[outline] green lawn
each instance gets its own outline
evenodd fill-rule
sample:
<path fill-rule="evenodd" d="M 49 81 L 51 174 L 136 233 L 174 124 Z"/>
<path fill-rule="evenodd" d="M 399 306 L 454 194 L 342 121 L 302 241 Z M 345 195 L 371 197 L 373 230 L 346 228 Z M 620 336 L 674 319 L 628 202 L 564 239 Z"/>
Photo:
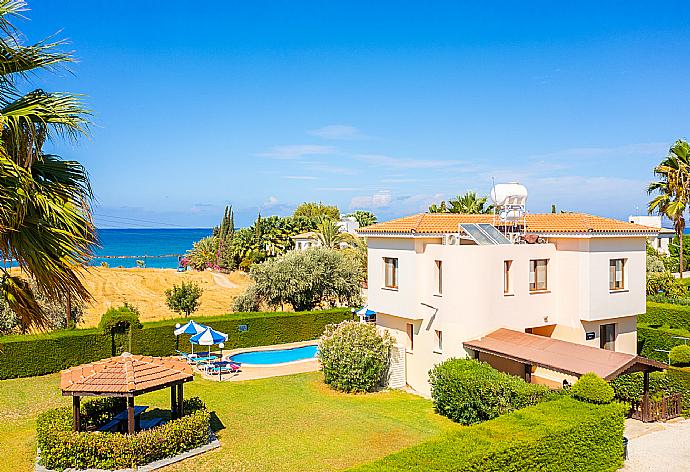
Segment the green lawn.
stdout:
<path fill-rule="evenodd" d="M 171 471 L 202 470 L 206 472 L 236 470 L 248 471 L 291 470 L 309 471 L 336 470 L 367 462 L 430 438 L 443 431 L 454 430 L 460 427 L 433 412 L 431 402 L 399 391 L 394 391 L 363 395 L 350 395 L 333 392 L 324 385 L 320 372 L 252 381 L 218 383 L 197 378 L 185 387 L 185 396 L 199 396 L 216 415 L 222 425 L 218 435 L 223 446 L 219 449 L 165 469 Z M 69 400 L 60 396 L 58 373 L 48 376 L 0 381 L 0 448 L 3 452 L 3 470 L 23 471 L 32 469 L 35 451 L 34 421 L 38 413 L 52 407 L 69 404 Z M 137 397 L 137 403 L 169 409 L 169 390 Z"/>

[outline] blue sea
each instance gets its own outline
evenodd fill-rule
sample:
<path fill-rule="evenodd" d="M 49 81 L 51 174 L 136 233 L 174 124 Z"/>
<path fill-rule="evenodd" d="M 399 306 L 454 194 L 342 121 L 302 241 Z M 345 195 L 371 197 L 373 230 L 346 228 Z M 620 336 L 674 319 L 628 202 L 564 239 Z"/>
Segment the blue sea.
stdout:
<path fill-rule="evenodd" d="M 198 228 L 188 229 L 98 229 L 101 247 L 95 249 L 95 256 L 90 265 L 99 266 L 105 261 L 110 267 L 137 267 L 136 260 L 143 260 L 147 268 L 176 268 L 178 264 L 178 257 L 183 255 L 188 250 L 192 248 L 192 243 L 202 238 L 212 234 L 212 229 Z"/>

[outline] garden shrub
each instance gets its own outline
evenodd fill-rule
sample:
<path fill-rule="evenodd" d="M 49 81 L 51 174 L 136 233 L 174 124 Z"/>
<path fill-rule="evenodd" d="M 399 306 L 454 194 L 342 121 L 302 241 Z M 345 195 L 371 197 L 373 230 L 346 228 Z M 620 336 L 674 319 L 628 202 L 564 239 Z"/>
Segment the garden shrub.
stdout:
<path fill-rule="evenodd" d="M 498 371 L 486 363 L 471 359 L 449 359 L 437 365 L 429 372 L 434 408 L 440 414 L 464 425 L 477 423 L 495 418 L 508 412 L 541 402 L 551 394 L 547 386 L 530 384 L 518 377 Z"/>
<path fill-rule="evenodd" d="M 616 402 L 605 405 L 596 405 L 578 401 L 568 396 L 557 400 L 546 402 L 507 414 L 487 422 L 458 430 L 403 450 L 368 464 L 351 469 L 360 472 L 382 472 L 428 470 L 442 472 L 469 471 L 480 472 L 527 471 L 545 471 L 612 472 L 623 466 L 623 432 L 626 407 Z"/>
<path fill-rule="evenodd" d="M 686 345 L 679 345 L 674 347 L 670 350 L 669 357 L 670 365 L 680 367 L 685 367 L 690 366 L 690 346 Z"/>
<path fill-rule="evenodd" d="M 683 297 L 687 295 L 688 289 L 682 280 L 675 277 L 671 272 L 666 271 L 664 272 L 651 272 L 647 273 L 646 284 L 646 293 L 649 295 L 663 293 L 667 296 L 672 297 Z"/>
<path fill-rule="evenodd" d="M 43 375 L 56 372 L 77 365 L 91 362 L 112 356 L 111 336 L 94 329 L 80 329 L 33 335 L 16 335 L 0 337 L 0 379 Z M 304 312 L 277 312 L 237 313 L 213 317 L 204 317 L 201 322 L 229 335 L 225 344 L 225 349 L 232 349 L 294 342 L 317 339 L 323 332 L 326 325 L 353 318 L 350 309 L 335 309 Z M 188 336 L 175 337 L 173 333 L 176 323 L 187 323 L 187 319 L 174 319 L 155 322 L 144 323 L 143 329 L 133 331 L 131 353 L 136 354 L 158 356 L 174 355 L 176 349 L 188 352 L 191 348 Z M 127 344 L 127 334 L 115 333 L 115 344 L 122 350 Z M 247 328 L 240 331 L 240 326 Z"/>
<path fill-rule="evenodd" d="M 159 427 L 129 435 L 116 433 L 76 432 L 71 431 L 72 412 L 70 408 L 64 407 L 43 412 L 37 419 L 37 441 L 40 452 L 40 464 L 50 469 L 61 470 L 67 468 L 86 469 L 90 468 L 111 469 L 123 469 L 132 468 L 181 453 L 208 443 L 209 439 L 210 415 L 206 408 L 196 409 L 186 416 L 166 423 Z"/>
<path fill-rule="evenodd" d="M 603 379 L 595 374 L 590 372 L 583 375 L 575 382 L 571 389 L 571 394 L 577 399 L 591 403 L 600 404 L 607 404 L 613 401 L 615 393 L 613 388 Z"/>
<path fill-rule="evenodd" d="M 387 332 L 382 335 L 377 332 L 376 325 L 354 321 L 344 321 L 339 324 L 328 325 L 320 339 L 318 353 L 324 375 L 324 382 L 337 390 L 348 392 L 370 392 L 379 387 L 388 368 L 391 348 L 394 343 L 393 339 Z"/>

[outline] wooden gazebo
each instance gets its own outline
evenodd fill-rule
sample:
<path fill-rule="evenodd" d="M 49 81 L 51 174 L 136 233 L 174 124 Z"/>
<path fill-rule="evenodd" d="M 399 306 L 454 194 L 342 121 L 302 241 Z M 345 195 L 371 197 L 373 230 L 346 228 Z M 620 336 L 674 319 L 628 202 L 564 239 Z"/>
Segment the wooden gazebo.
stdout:
<path fill-rule="evenodd" d="M 81 431 L 80 400 L 82 396 L 98 396 L 119 397 L 126 399 L 127 417 L 127 430 L 129 434 L 135 433 L 135 413 L 134 396 L 169 387 L 171 391 L 171 412 L 173 418 L 181 417 L 183 413 L 183 383 L 194 380 L 191 367 L 185 362 L 172 358 L 163 358 L 122 353 L 122 355 L 71 368 L 61 372 L 61 387 L 63 396 L 73 396 L 73 431 Z"/>

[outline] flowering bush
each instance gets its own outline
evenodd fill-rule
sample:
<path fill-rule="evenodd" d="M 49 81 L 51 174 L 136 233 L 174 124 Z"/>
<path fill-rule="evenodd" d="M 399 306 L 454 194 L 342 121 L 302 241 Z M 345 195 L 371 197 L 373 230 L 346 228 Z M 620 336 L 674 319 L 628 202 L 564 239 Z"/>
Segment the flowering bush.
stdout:
<path fill-rule="evenodd" d="M 350 321 L 344 321 L 339 324 L 327 325 L 319 343 L 319 351 L 318 355 L 322 365 L 325 383 L 338 390 L 346 392 L 371 392 L 380 386 L 389 364 L 390 351 L 394 342 L 389 333 L 379 334 L 374 325 Z"/>

